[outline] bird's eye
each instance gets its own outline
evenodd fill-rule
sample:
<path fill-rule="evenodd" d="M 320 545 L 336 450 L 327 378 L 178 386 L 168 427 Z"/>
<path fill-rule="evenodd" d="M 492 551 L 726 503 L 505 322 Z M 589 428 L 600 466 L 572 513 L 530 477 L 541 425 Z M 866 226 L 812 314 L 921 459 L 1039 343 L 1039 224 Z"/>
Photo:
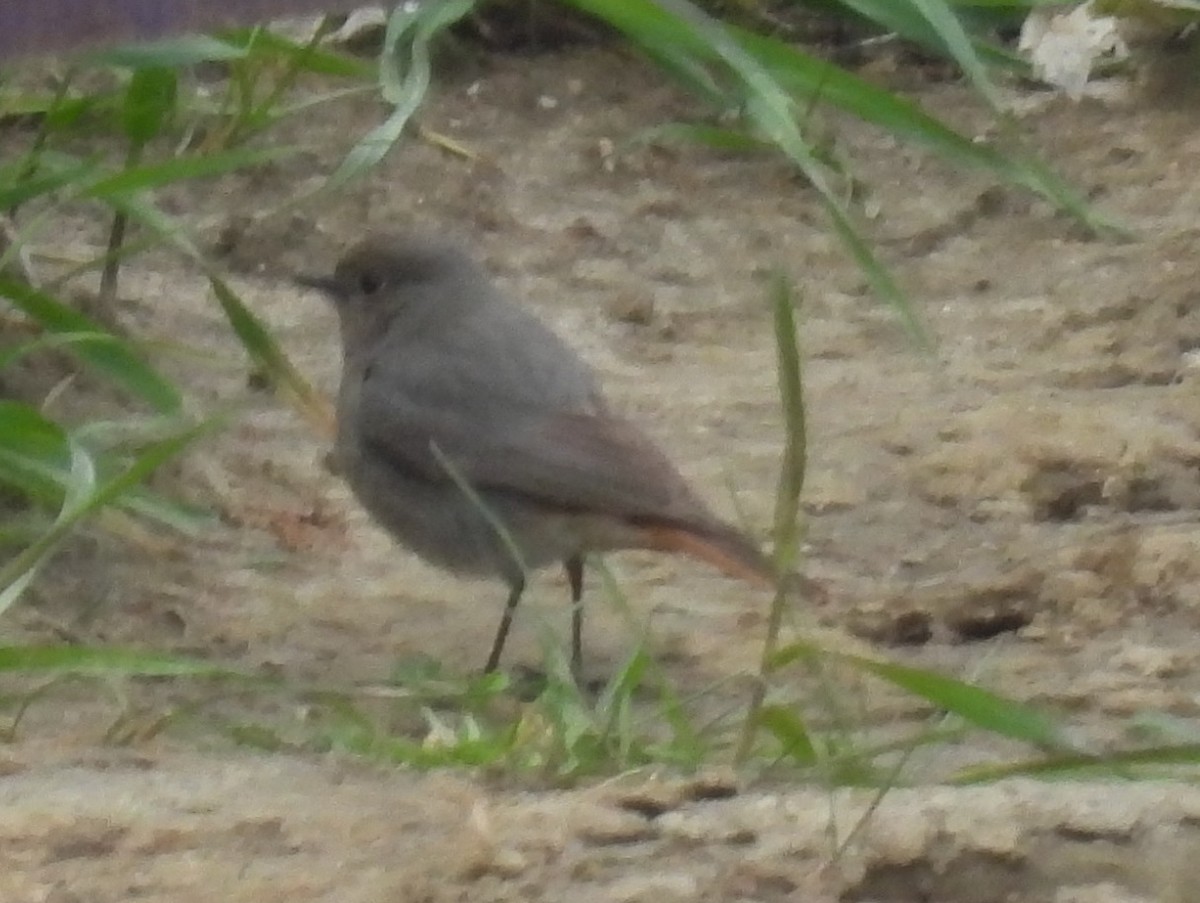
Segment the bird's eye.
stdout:
<path fill-rule="evenodd" d="M 382 279 L 377 275 L 370 272 L 363 272 L 359 278 L 359 289 L 365 295 L 371 295 L 378 291 L 382 286 Z"/>

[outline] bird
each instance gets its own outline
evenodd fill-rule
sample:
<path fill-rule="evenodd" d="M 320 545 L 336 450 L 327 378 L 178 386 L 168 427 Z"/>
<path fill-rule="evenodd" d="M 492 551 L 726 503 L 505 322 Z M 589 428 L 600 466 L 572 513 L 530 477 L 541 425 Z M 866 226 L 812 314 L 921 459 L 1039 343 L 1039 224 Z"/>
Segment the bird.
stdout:
<path fill-rule="evenodd" d="M 559 336 L 495 285 L 489 274 L 458 242 L 441 236 L 380 233 L 362 239 L 342 255 L 331 275 L 300 275 L 298 281 L 329 296 L 337 313 L 342 350 L 342 369 L 336 404 L 335 460 L 350 489 L 371 517 L 402 545 L 427 562 L 456 575 L 501 578 L 509 592 L 483 672 L 496 670 L 530 572 L 555 564 L 564 566 L 571 595 L 571 674 L 578 681 L 583 673 L 583 568 L 588 553 L 635 549 L 687 555 L 761 588 L 776 586 L 774 568 L 752 537 L 713 513 L 644 430 L 612 410 L 591 367 Z"/>

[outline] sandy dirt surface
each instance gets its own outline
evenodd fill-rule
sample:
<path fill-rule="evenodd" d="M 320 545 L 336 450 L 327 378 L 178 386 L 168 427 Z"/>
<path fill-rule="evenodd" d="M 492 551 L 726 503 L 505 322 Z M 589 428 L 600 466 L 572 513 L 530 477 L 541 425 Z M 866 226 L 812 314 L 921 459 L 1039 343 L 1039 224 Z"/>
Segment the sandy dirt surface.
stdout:
<path fill-rule="evenodd" d="M 332 390 L 338 366 L 332 310 L 289 282 L 296 270 L 322 269 L 367 228 L 440 229 L 464 235 L 498 275 L 597 366 L 615 404 L 645 425 L 720 511 L 766 530 L 781 442 L 766 288 L 772 267 L 783 266 L 803 293 L 811 435 L 808 570 L 828 591 L 801 619 L 901 661 L 931 665 L 1062 712 L 1079 738 L 1100 746 L 1126 739 L 1143 712 L 1194 719 L 1198 706 L 1196 509 L 1200 508 L 1200 264 L 1196 255 L 1200 129 L 1188 103 L 1160 87 L 1074 104 L 1038 92 L 1013 95 L 1020 117 L 1049 162 L 1136 234 L 1132 242 L 1092 238 L 1040 200 L 963 172 L 854 122 L 832 122 L 872 214 L 868 229 L 938 343 L 934 355 L 918 354 L 893 314 L 879 305 L 829 233 L 811 190 L 774 159 L 622 144 L 641 129 L 694 111 L 641 64 L 607 49 L 490 62 L 445 80 L 420 123 L 479 154 L 466 161 L 428 140 L 411 139 L 366 181 L 314 207 L 260 216 L 295 191 L 314 186 L 381 111 L 369 99 L 315 110 L 279 140 L 303 142 L 306 152 L 265 171 L 167 197 L 223 253 L 238 286 L 316 383 Z M 426 775 L 301 754 L 251 755 L 203 732 L 168 731 L 124 750 L 104 746 L 105 731 L 121 704 L 86 688 L 60 691 L 34 706 L 0 759 L 0 899 L 12 903 L 139 900 L 805 900 L 1101 903 L 1195 898 L 1200 796 L 1185 786 L 1009 783 L 974 789 L 918 788 L 891 793 L 841 856 L 832 855 L 871 796 L 793 786 L 637 775 L 569 791 L 531 790 L 466 775 Z M 458 581 L 422 566 L 372 527 L 322 463 L 325 447 L 290 410 L 248 388 L 246 370 L 200 274 L 152 253 L 126 270 L 120 315 L 129 325 L 205 349 L 206 355 L 163 359 L 201 404 L 248 397 L 254 412 L 173 470 L 168 484 L 222 513 L 222 523 L 199 538 L 132 542 L 101 534 L 75 542 L 6 626 L 8 641 L 60 639 L 168 650 L 333 685 L 384 679 L 398 659 L 429 654 L 459 673 L 481 665 L 500 610 L 502 587 Z M 745 696 L 737 679 L 756 663 L 768 599 L 689 562 L 629 554 L 610 561 L 639 618 L 650 619 L 652 649 L 680 690 L 719 711 Z M 509 647 L 509 662 L 537 664 L 539 631 L 566 632 L 563 579 L 548 574 L 533 586 Z M 635 640 L 589 579 L 588 672 L 610 674 Z M 917 727 L 930 712 L 891 691 L 854 688 L 865 724 Z M 974 135 L 987 121 L 960 87 L 927 84 L 917 99 Z M 981 742 L 911 764 L 910 781 L 935 781 L 958 763 L 1013 753 Z M 55 253 L 82 258 L 103 242 L 98 222 L 63 219 L 52 236 Z M 189 703 L 189 687 L 125 687 L 146 716 Z M 221 710 L 257 718 L 260 703 L 229 694 Z M 780 698 L 807 707 L 809 688 L 800 682 Z"/>

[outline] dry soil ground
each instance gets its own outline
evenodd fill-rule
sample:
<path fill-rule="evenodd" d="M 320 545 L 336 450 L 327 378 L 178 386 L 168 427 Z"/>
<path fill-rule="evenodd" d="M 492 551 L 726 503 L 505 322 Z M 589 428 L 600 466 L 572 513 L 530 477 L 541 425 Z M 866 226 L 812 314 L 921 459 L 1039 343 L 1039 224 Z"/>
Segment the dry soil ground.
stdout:
<path fill-rule="evenodd" d="M 409 140 L 365 183 L 299 212 L 258 217 L 294 191 L 314 185 L 381 112 L 371 99 L 317 108 L 280 140 L 302 140 L 309 152 L 272 169 L 166 199 L 221 245 L 243 291 L 315 382 L 332 389 L 337 367 L 332 311 L 288 281 L 295 270 L 322 268 L 367 228 L 447 229 L 468 237 L 502 282 L 566 335 L 598 368 L 616 404 L 645 424 L 721 511 L 732 514 L 731 482 L 749 524 L 768 524 L 781 438 L 765 275 L 781 265 L 803 291 L 810 423 L 809 569 L 829 593 L 805 618 L 903 661 L 929 664 L 1061 711 L 1080 736 L 1100 745 L 1124 738 L 1140 712 L 1197 717 L 1200 562 L 1194 551 L 1200 498 L 1200 264 L 1197 257 L 1200 135 L 1192 97 L 1134 88 L 1075 104 L 1021 88 L 1011 98 L 1045 158 L 1136 234 L 1133 241 L 1095 239 L 1030 195 L 993 184 L 851 121 L 832 124 L 865 194 L 871 233 L 938 342 L 934 356 L 920 355 L 831 238 L 810 190 L 773 158 L 621 145 L 641 128 L 689 114 L 690 104 L 638 63 L 605 49 L 500 61 L 446 79 L 420 121 L 479 154 L 469 162 L 426 140 Z M 642 774 L 565 792 L 297 754 L 256 754 L 183 730 L 115 750 L 101 741 L 114 707 L 90 687 L 50 694 L 0 754 L 0 899 L 8 903 L 145 900 L 362 901 L 530 900 L 1181 901 L 1200 899 L 1200 794 L 1184 786 L 1008 783 L 966 790 L 920 787 L 890 794 L 848 852 L 834 863 L 829 851 L 871 796 L 776 784 L 737 787 Z M 254 412 L 180 466 L 176 483 L 225 518 L 199 541 L 88 539 L 62 556 L 31 603 L 9 615 L 8 638 L 46 641 L 65 630 L 85 641 L 172 650 L 328 683 L 380 680 L 398 658 L 424 653 L 461 672 L 479 665 L 499 614 L 500 588 L 460 582 L 421 566 L 371 527 L 321 461 L 324 447 L 290 411 L 247 388 L 245 371 L 201 276 L 166 257 L 145 256 L 126 272 L 121 315 L 129 324 L 204 348 L 204 357 L 163 359 L 201 403 L 250 396 Z M 640 617 L 653 613 L 651 646 L 676 684 L 718 709 L 745 692 L 726 680 L 754 665 L 767 600 L 690 562 L 627 555 L 611 562 Z M 538 625 L 565 628 L 560 578 L 538 581 L 510 646 L 511 661 L 537 663 Z M 596 591 L 587 637 L 596 676 L 612 671 L 633 640 Z M 987 121 L 959 86 L 919 86 L 919 101 L 973 133 Z M 865 720 L 915 726 L 929 715 L 895 693 L 861 690 Z M 79 258 L 102 241 L 98 222 L 64 219 L 43 244 Z M 916 783 L 994 751 L 984 743 L 911 764 Z M 186 687 L 130 689 L 150 713 L 190 698 Z"/>

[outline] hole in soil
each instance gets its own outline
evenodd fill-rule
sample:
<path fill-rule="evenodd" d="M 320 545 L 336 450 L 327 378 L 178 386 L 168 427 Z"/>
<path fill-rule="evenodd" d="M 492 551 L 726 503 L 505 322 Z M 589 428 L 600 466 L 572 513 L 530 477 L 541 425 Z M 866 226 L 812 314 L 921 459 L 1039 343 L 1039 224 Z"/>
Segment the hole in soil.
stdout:
<path fill-rule="evenodd" d="M 861 882 L 853 889 L 843 894 L 842 899 L 846 903 L 928 903 L 953 900 L 957 903 L 1004 903 L 1015 898 L 1020 891 L 1028 892 L 1029 876 L 1021 864 L 1002 857 L 977 853 L 963 853 L 947 864 L 935 866 L 926 860 L 903 865 L 887 864 L 868 868 Z"/>
<path fill-rule="evenodd" d="M 1022 489 L 1030 496 L 1034 506 L 1034 519 L 1041 521 L 1067 522 L 1079 518 L 1086 507 L 1099 504 L 1103 501 L 1103 483 L 1094 473 L 1084 474 L 1072 469 L 1069 465 L 1057 464 L 1034 473 L 1024 482 Z"/>
<path fill-rule="evenodd" d="M 983 641 L 1004 633 L 1013 632 L 1029 624 L 1032 620 L 1032 615 L 1028 612 L 1012 609 L 988 612 L 975 615 L 961 616 L 947 625 L 961 641 L 972 642 Z"/>
<path fill-rule="evenodd" d="M 1130 481 L 1128 492 L 1128 497 L 1122 507 L 1128 512 L 1149 511 L 1163 512 L 1180 510 L 1180 505 L 1174 497 L 1170 488 L 1157 478 L 1143 478 Z"/>
<path fill-rule="evenodd" d="M 892 622 L 892 628 L 888 641 L 893 645 L 922 645 L 928 642 L 933 637 L 932 619 L 929 613 L 924 611 L 912 611 L 899 614 Z"/>
<path fill-rule="evenodd" d="M 933 636 L 933 617 L 928 611 L 918 610 L 911 610 L 877 615 L 873 612 L 848 626 L 854 635 L 874 643 L 887 646 L 919 646 L 929 642 Z"/>

